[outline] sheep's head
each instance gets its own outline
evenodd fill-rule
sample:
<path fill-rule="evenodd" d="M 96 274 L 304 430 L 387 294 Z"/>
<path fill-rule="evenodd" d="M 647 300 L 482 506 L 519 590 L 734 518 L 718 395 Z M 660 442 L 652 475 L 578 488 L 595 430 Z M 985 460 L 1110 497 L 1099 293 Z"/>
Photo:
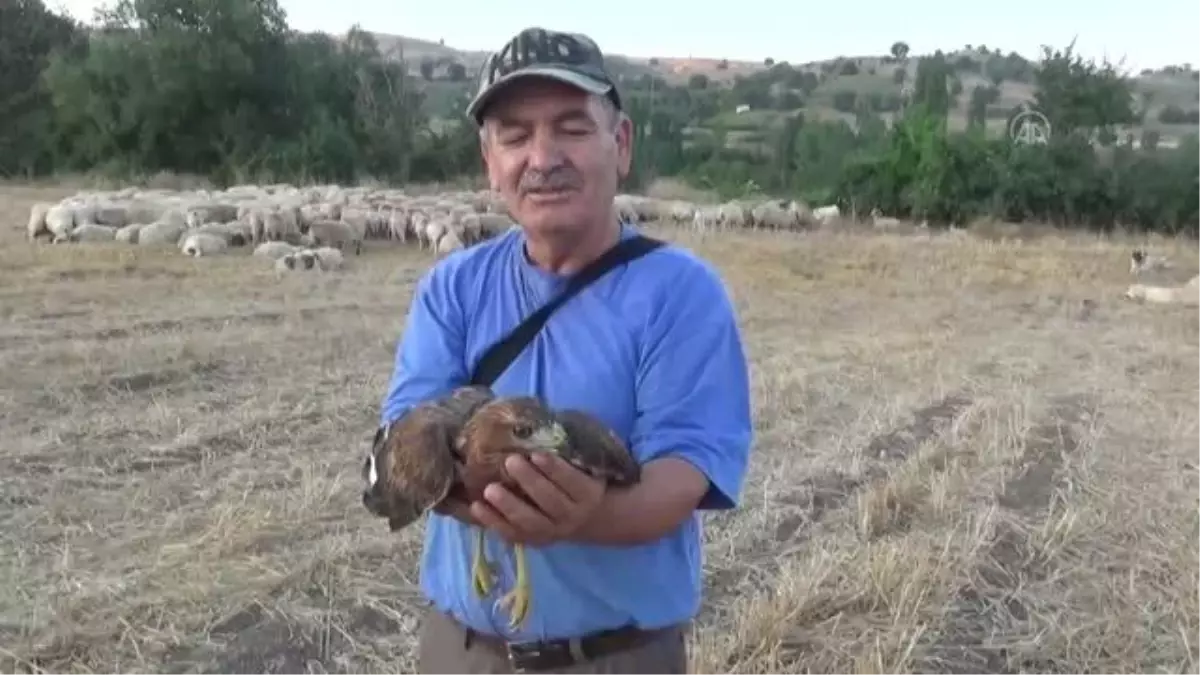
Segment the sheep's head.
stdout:
<path fill-rule="evenodd" d="M 311 251 L 303 251 L 298 254 L 303 269 L 308 270 L 313 269 L 317 263 L 317 257 L 315 253 Z"/>
<path fill-rule="evenodd" d="M 1123 296 L 1128 299 L 1139 300 L 1144 300 L 1146 295 L 1146 287 L 1141 284 L 1133 284 L 1127 288 Z"/>
<path fill-rule="evenodd" d="M 1131 254 L 1131 258 L 1132 262 L 1138 265 L 1142 264 L 1146 257 L 1145 251 L 1139 248 L 1140 249 L 1134 249 Z"/>
<path fill-rule="evenodd" d="M 296 263 L 296 256 L 292 253 L 288 253 L 281 257 L 284 265 L 287 269 L 295 269 Z"/>
<path fill-rule="evenodd" d="M 230 235 L 230 245 L 235 247 L 239 247 L 247 245 L 247 240 L 244 234 L 237 232 Z"/>

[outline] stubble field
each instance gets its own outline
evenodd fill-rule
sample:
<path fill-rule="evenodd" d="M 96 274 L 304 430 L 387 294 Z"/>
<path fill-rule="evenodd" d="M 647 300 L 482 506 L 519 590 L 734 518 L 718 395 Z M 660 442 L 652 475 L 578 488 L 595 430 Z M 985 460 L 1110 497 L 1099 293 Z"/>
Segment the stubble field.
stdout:
<path fill-rule="evenodd" d="M 1119 297 L 1128 280 L 1129 243 L 1073 235 L 1004 242 L 972 237 L 823 232 L 801 235 L 737 233 L 703 238 L 675 228 L 654 230 L 716 262 L 736 301 L 752 365 L 757 439 L 742 509 L 706 518 L 706 607 L 694 627 L 694 672 L 1062 671 L 1066 672 L 1194 672 L 1200 668 L 1197 541 L 1198 325 L 1195 308 L 1138 305 Z M 411 672 L 421 599 L 415 587 L 421 529 L 392 535 L 360 506 L 360 460 L 374 425 L 412 287 L 431 259 L 410 248 L 375 243 L 341 273 L 282 277 L 242 255 L 200 260 L 118 244 L 29 245 L 21 238 L 30 203 L 61 193 L 0 186 L 0 671 Z M 1196 272 L 1195 243 L 1166 241 L 1159 246 L 1180 262 L 1179 282 Z"/>

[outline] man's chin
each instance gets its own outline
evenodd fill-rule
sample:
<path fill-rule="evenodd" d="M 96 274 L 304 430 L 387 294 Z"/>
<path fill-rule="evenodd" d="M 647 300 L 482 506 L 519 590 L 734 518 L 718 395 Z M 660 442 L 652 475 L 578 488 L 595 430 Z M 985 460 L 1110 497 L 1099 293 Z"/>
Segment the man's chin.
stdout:
<path fill-rule="evenodd" d="M 519 220 L 522 225 L 530 230 L 549 233 L 576 229 L 583 218 L 569 201 L 561 204 L 546 205 L 526 204 L 519 216 Z"/>

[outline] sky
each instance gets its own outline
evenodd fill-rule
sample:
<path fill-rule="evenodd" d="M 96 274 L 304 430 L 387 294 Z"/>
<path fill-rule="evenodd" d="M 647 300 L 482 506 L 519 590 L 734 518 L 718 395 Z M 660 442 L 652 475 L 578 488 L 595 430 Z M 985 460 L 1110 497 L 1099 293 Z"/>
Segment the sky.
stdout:
<path fill-rule="evenodd" d="M 897 39 L 909 43 L 913 55 L 957 49 L 967 44 L 1018 52 L 1029 58 L 1039 57 L 1041 44 L 1064 48 L 1074 37 L 1078 54 L 1120 62 L 1133 71 L 1183 63 L 1200 64 L 1200 3 L 1195 0 L 1142 0 L 1137 3 L 1097 0 L 1084 3 L 1052 2 L 1045 0 L 997 0 L 985 3 L 960 0 L 819 0 L 815 2 L 760 0 L 712 3 L 708 11 L 698 11 L 706 2 L 671 0 L 607 0 L 576 4 L 561 0 L 525 0 L 509 5 L 497 0 L 279 0 L 293 29 L 342 33 L 355 23 L 367 30 L 437 41 L 459 49 L 494 50 L 523 28 L 531 26 L 589 34 L 605 52 L 641 57 L 704 57 L 759 61 L 768 57 L 797 64 L 837 57 L 884 54 Z M 66 10 L 80 19 L 90 20 L 94 7 L 108 3 L 91 0 L 47 0 L 47 5 Z"/>

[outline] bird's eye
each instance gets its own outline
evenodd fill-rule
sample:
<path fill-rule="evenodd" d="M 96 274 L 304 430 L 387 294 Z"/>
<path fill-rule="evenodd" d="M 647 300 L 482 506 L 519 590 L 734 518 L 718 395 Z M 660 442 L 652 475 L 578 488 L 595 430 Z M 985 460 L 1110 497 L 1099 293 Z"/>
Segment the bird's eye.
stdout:
<path fill-rule="evenodd" d="M 525 424 L 520 424 L 514 427 L 513 432 L 516 437 L 522 439 L 528 439 L 532 434 L 532 427 Z"/>

